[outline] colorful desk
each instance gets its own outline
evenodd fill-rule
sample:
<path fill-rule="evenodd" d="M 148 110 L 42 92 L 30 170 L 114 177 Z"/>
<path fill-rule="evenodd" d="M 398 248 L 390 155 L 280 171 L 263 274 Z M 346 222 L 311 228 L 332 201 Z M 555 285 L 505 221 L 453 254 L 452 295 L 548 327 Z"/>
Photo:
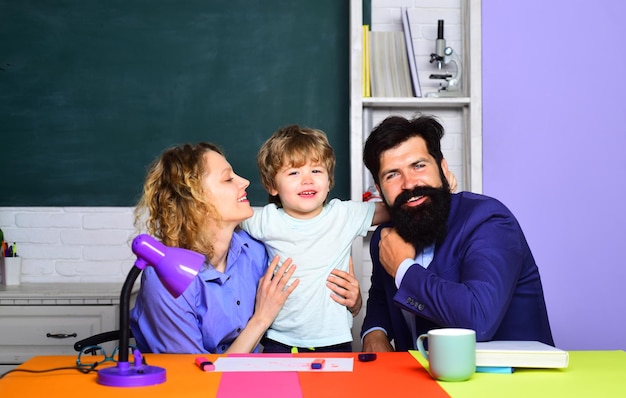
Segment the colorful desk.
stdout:
<path fill-rule="evenodd" d="M 96 383 L 96 373 L 83 374 L 75 370 L 66 370 L 40 374 L 19 372 L 9 374 L 0 380 L 0 396 L 4 398 L 37 396 L 58 397 L 86 396 L 92 398 L 130 397 L 147 396 L 152 398 L 165 397 L 304 397 L 378 397 L 518 397 L 626 397 L 626 351 L 570 351 L 570 367 L 560 370 L 517 369 L 513 374 L 495 374 L 477 373 L 469 381 L 454 383 L 438 383 L 432 380 L 422 364 L 427 365 L 420 356 L 409 353 L 379 353 L 377 361 L 365 363 L 357 362 L 356 354 L 324 354 L 323 357 L 355 357 L 353 372 L 316 372 L 234 373 L 203 372 L 194 363 L 195 355 L 183 355 L 147 354 L 146 358 L 149 364 L 167 368 L 167 381 L 161 385 L 133 388 L 104 387 Z M 21 365 L 21 369 L 45 369 L 75 365 L 75 356 L 42 356 L 33 358 Z M 207 359 L 215 360 L 218 356 L 208 354 Z M 302 356 L 315 357 L 307 354 L 296 354 Z"/>

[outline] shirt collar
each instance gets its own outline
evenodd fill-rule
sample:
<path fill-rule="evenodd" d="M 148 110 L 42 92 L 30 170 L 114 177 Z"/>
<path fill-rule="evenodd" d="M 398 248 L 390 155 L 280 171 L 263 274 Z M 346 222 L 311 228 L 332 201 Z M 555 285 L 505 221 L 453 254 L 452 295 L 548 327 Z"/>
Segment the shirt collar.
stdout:
<path fill-rule="evenodd" d="M 226 269 L 224 273 L 218 271 L 210 264 L 200 272 L 200 278 L 207 282 L 213 282 L 222 285 L 229 279 L 231 274 L 232 274 L 234 265 L 237 264 L 237 260 L 241 254 L 247 247 L 247 242 L 243 241 L 237 232 L 235 232 L 232 237 L 228 253 Z"/>

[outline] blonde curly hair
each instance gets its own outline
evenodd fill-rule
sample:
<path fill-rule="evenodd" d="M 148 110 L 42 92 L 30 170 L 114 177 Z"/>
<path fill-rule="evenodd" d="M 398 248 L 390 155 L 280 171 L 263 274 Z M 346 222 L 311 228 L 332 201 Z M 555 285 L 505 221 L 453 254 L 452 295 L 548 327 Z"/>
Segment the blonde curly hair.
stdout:
<path fill-rule="evenodd" d="M 208 226 L 210 222 L 219 223 L 220 217 L 215 206 L 207 201 L 202 186 L 202 177 L 210 171 L 205 169 L 204 155 L 212 151 L 223 155 L 222 151 L 214 144 L 202 142 L 194 145 L 187 144 L 167 149 L 149 167 L 143 188 L 142 196 L 135 209 L 135 225 L 139 230 L 143 230 L 160 240 L 167 246 L 179 247 L 196 251 L 211 258 L 214 253 Z"/>

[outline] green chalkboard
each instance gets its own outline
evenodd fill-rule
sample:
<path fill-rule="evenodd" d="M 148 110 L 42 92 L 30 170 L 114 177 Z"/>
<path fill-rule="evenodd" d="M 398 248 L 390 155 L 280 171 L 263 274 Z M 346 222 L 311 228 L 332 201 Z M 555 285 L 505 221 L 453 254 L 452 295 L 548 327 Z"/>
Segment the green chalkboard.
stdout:
<path fill-rule="evenodd" d="M 345 0 L 105 0 L 0 0 L 0 172 L 4 179 L 0 193 L 0 206 L 133 206 L 137 201 L 148 164 L 167 147 L 188 142 L 209 141 L 221 145 L 236 172 L 252 181 L 248 193 L 253 205 L 264 205 L 268 196 L 260 184 L 254 158 L 260 145 L 279 127 L 295 123 L 325 130 L 338 156 L 334 197 L 349 199 L 349 2 Z"/>

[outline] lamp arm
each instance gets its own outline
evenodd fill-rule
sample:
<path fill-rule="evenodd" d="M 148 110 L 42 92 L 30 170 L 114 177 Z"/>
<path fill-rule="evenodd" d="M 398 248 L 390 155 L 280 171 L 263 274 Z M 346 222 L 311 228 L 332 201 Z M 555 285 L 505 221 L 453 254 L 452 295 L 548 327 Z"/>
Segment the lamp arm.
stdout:
<path fill-rule="evenodd" d="M 120 315 L 119 322 L 120 332 L 119 343 L 118 362 L 128 362 L 129 341 L 130 337 L 129 329 L 130 325 L 129 326 L 130 299 L 133 287 L 136 280 L 143 270 L 143 269 L 133 266 L 129 272 L 122 288 L 120 298 Z"/>

